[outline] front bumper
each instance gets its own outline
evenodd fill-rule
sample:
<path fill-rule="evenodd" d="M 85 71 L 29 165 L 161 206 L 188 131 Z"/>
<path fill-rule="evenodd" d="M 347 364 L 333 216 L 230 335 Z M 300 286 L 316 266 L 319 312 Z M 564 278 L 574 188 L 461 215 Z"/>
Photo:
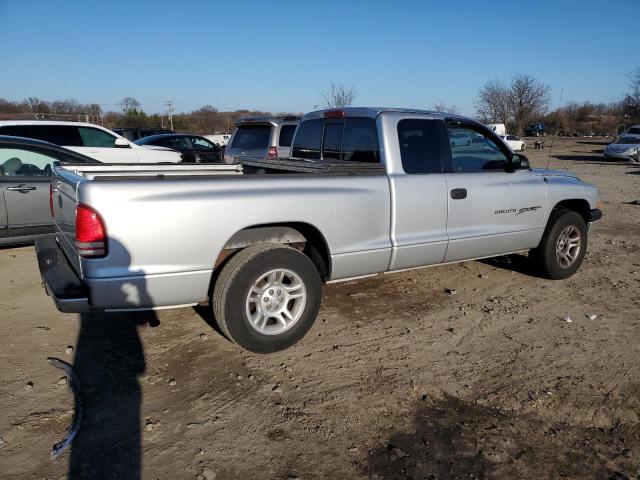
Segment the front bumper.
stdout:
<path fill-rule="evenodd" d="M 47 294 L 51 296 L 58 310 L 67 313 L 82 313 L 90 310 L 88 290 L 72 268 L 57 242 L 54 236 L 36 240 L 35 245 L 40 272 Z"/>
<path fill-rule="evenodd" d="M 615 158 L 619 159 L 628 160 L 635 163 L 640 160 L 640 153 L 636 154 L 632 154 L 628 152 L 609 152 L 605 151 L 603 154 L 604 157 L 609 158 Z"/>

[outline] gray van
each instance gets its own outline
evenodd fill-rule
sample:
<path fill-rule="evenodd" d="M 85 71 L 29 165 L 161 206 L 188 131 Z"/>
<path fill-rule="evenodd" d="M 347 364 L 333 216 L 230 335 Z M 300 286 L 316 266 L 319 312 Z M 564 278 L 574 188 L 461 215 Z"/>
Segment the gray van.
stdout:
<path fill-rule="evenodd" d="M 271 158 L 289 158 L 292 140 L 299 121 L 301 117 L 287 116 L 285 117 L 260 117 L 240 118 L 235 122 L 236 128 L 225 151 L 225 163 L 237 163 L 243 160 Z"/>

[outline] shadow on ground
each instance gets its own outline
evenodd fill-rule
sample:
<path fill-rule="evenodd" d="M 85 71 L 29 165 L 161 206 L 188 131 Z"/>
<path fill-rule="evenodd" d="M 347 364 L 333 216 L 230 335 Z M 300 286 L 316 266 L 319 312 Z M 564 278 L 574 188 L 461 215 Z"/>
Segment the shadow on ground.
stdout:
<path fill-rule="evenodd" d="M 515 272 L 526 275 L 536 277 L 540 275 L 529 260 L 528 256 L 520 254 L 512 254 L 510 255 L 495 257 L 479 260 L 480 262 L 493 267 Z"/>
<path fill-rule="evenodd" d="M 73 443 L 70 460 L 69 479 L 111 479 L 136 480 L 140 478 L 141 468 L 141 390 L 138 378 L 145 372 L 145 362 L 142 344 L 137 330 L 143 324 L 158 325 L 154 312 L 129 314 L 82 314 L 79 337 L 77 341 L 74 368 L 80 380 L 84 414 L 80 430 Z"/>
<path fill-rule="evenodd" d="M 440 399 L 423 401 L 416 410 L 413 424 L 409 431 L 397 433 L 389 437 L 386 443 L 370 453 L 371 462 L 363 467 L 367 475 L 373 473 L 384 479 L 452 479 L 516 478 L 561 478 L 584 479 L 635 479 L 638 474 L 634 454 L 640 446 L 639 435 L 635 428 L 616 426 L 609 430 L 584 428 L 559 424 L 549 424 L 540 419 L 507 413 L 449 396 Z"/>

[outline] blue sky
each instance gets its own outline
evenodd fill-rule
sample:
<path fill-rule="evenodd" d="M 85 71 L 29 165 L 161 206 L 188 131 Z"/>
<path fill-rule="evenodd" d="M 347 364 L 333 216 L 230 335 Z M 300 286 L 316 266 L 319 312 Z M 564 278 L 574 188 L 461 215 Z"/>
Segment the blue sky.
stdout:
<path fill-rule="evenodd" d="M 187 111 L 209 103 L 222 110 L 244 108 L 278 111 L 308 111 L 323 101 L 319 93 L 332 81 L 353 85 L 359 93 L 355 104 L 429 108 L 438 100 L 457 105 L 464 114 L 474 114 L 473 103 L 479 87 L 493 76 L 507 80 L 515 73 L 528 73 L 553 87 L 554 107 L 563 88 L 563 100 L 606 102 L 620 99 L 627 87 L 626 74 L 640 65 L 640 0 L 592 1 L 527 0 L 387 1 L 196 1 L 0 0 L 0 97 L 16 100 L 33 95 L 45 99 L 73 98 L 84 103 L 101 103 L 104 110 L 115 109 L 124 96 L 136 97 L 148 113 L 162 112 L 164 99 L 175 99 L 177 111 Z"/>

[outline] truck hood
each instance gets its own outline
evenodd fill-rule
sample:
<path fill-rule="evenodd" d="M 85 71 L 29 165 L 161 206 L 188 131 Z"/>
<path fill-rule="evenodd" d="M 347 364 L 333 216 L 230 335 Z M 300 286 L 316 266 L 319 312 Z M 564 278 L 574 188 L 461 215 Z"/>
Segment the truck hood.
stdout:
<path fill-rule="evenodd" d="M 540 176 L 560 177 L 571 178 L 579 181 L 579 177 L 573 173 L 568 171 L 551 169 L 547 170 L 546 168 L 532 168 L 533 173 Z"/>

